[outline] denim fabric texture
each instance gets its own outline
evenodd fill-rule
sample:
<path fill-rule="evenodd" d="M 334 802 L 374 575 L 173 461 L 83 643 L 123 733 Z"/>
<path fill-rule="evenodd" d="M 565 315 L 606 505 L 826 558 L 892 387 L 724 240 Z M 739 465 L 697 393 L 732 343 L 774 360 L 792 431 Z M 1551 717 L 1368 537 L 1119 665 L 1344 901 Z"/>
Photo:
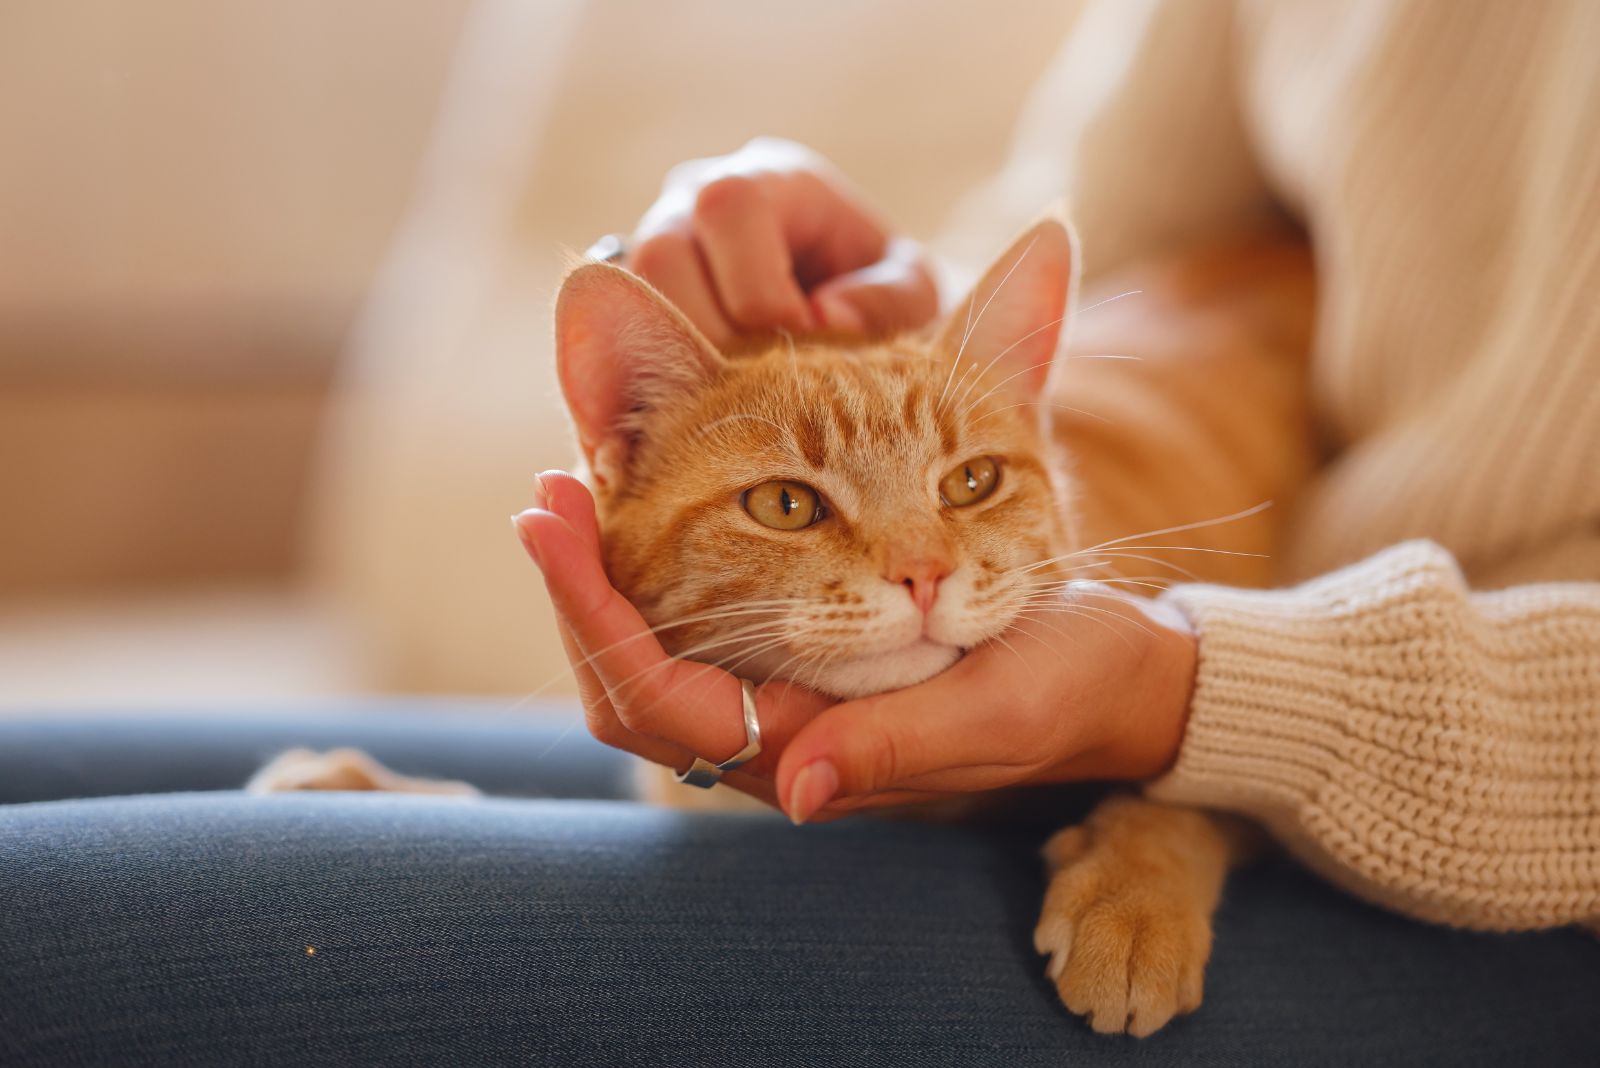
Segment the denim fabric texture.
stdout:
<path fill-rule="evenodd" d="M 1354 901 L 1277 857 L 1235 874 L 1220 913 L 1205 1006 L 1148 1040 L 1096 1036 L 1060 1006 L 1029 941 L 1042 889 L 1039 825 L 964 827 L 865 819 L 796 829 L 777 816 L 677 813 L 576 795 L 616 796 L 627 760 L 546 724 L 412 710 L 385 719 L 329 714 L 316 720 L 0 722 L 0 851 L 0 1065 L 890 1065 L 1600 1064 L 1600 941 L 1572 930 L 1505 937 L 1418 925 Z M 467 778 L 488 789 L 532 796 L 471 802 L 381 795 L 311 794 L 260 798 L 197 789 L 236 784 L 279 747 L 357 743 L 405 772 Z"/>

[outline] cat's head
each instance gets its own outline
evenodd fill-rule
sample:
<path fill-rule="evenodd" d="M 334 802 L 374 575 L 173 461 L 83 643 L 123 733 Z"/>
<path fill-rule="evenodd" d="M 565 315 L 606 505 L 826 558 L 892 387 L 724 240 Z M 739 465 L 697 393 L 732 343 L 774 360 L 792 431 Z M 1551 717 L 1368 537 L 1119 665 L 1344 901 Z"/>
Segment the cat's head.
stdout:
<path fill-rule="evenodd" d="M 1062 465 L 1051 457 L 1038 403 L 1075 289 L 1074 241 L 1064 224 L 1047 218 L 1019 238 L 941 325 L 928 331 L 872 342 L 784 341 L 735 358 L 722 355 L 664 298 L 627 271 L 596 263 L 574 269 L 560 290 L 556 317 L 558 371 L 596 497 L 606 568 L 617 588 L 638 606 L 671 653 L 718 664 L 754 680 L 783 676 L 843 698 L 911 685 L 937 673 L 1011 624 L 1045 576 L 1034 566 L 1071 548 Z"/>

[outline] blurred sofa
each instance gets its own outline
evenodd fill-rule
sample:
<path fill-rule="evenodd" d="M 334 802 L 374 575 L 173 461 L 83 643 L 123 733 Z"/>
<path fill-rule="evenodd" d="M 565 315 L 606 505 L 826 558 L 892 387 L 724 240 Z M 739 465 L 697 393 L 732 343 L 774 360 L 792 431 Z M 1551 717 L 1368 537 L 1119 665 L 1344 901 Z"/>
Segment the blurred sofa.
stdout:
<path fill-rule="evenodd" d="M 444 0 L 397 7 L 374 0 L 236 7 L 181 0 L 152 9 L 91 1 L 22 8 L 0 40 L 0 133 L 27 164 L 0 170 L 0 501 L 0 701 L 51 693 L 157 695 L 201 686 L 247 694 L 349 689 L 495 693 L 568 690 L 539 582 L 506 531 L 535 471 L 571 462 L 564 417 L 550 377 L 549 308 L 567 254 L 637 218 L 670 165 L 769 133 L 806 140 L 837 160 L 897 226 L 925 238 L 1003 155 L 1021 100 L 1060 42 L 1076 5 L 1026 0 L 996 11 L 948 0 L 790 6 L 699 0 L 674 5 Z M 84 662 L 127 672 L 85 690 Z"/>

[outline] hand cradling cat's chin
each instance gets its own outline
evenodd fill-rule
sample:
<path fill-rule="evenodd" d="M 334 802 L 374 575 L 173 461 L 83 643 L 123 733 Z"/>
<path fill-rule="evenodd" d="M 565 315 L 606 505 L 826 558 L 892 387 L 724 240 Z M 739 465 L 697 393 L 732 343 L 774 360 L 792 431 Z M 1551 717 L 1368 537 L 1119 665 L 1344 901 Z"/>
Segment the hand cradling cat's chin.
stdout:
<path fill-rule="evenodd" d="M 596 517 L 608 580 L 642 615 L 669 654 L 755 680 L 784 680 L 845 700 L 911 687 L 940 673 L 1081 573 L 1067 477 L 1044 433 L 1046 378 L 1067 310 L 1074 271 L 1072 240 L 1064 224 L 1046 218 L 1018 238 L 961 304 L 934 330 L 873 338 L 797 338 L 754 340 L 734 354 L 720 353 L 673 307 L 631 273 L 601 263 L 581 266 L 564 282 L 556 313 L 558 370 L 595 488 Z"/>
<path fill-rule="evenodd" d="M 544 574 L 562 619 L 594 735 L 664 766 L 738 751 L 740 678 L 771 681 L 756 695 L 768 749 L 723 780 L 805 822 L 869 808 L 989 792 L 1013 786 L 1093 779 L 1151 780 L 1173 767 L 1183 737 L 1199 650 L 1182 611 L 1116 590 L 1160 588 L 1146 576 L 1111 577 L 1152 551 L 1198 547 L 1137 544 L 1146 534 L 1095 541 L 1110 516 L 1091 518 L 1060 410 L 1101 417 L 1051 399 L 1076 383 L 1054 359 L 1077 277 L 1073 238 L 1061 221 L 1045 218 L 1020 236 L 933 331 L 882 336 L 760 338 L 724 354 L 660 294 L 626 270 L 600 263 L 578 266 L 563 284 L 556 311 L 557 369 L 595 494 L 565 475 L 541 479 L 540 506 L 519 518 L 518 530 Z M 1050 890 L 1034 938 L 1064 1003 L 1103 1030 L 1147 1033 L 1198 1004 L 1212 911 L 1232 847 L 1210 816 L 1125 797 L 1094 822 L 1052 841 Z M 1145 494 L 1139 482 L 1117 481 L 1115 502 Z M 1196 526 L 1143 523 L 1159 535 Z"/>

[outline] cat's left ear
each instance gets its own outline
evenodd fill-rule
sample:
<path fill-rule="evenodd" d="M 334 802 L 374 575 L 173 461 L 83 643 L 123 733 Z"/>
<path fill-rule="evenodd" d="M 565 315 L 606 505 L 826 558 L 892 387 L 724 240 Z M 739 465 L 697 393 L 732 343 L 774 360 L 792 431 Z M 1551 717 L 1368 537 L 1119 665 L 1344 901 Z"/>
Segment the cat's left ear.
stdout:
<path fill-rule="evenodd" d="M 619 475 L 638 443 L 639 415 L 682 400 L 710 382 L 722 368 L 723 359 L 707 339 L 664 297 L 634 274 L 609 264 L 589 263 L 574 269 L 564 281 L 557 299 L 555 321 L 557 371 L 561 387 L 576 427 L 580 447 L 597 481 L 602 484 Z"/>
<path fill-rule="evenodd" d="M 954 308 L 938 333 L 937 348 L 965 370 L 973 363 L 989 372 L 994 381 L 1031 400 L 1043 387 L 1076 294 L 1079 259 L 1075 234 L 1062 218 L 1051 215 L 1032 225 L 991 265 L 969 295 Z"/>

